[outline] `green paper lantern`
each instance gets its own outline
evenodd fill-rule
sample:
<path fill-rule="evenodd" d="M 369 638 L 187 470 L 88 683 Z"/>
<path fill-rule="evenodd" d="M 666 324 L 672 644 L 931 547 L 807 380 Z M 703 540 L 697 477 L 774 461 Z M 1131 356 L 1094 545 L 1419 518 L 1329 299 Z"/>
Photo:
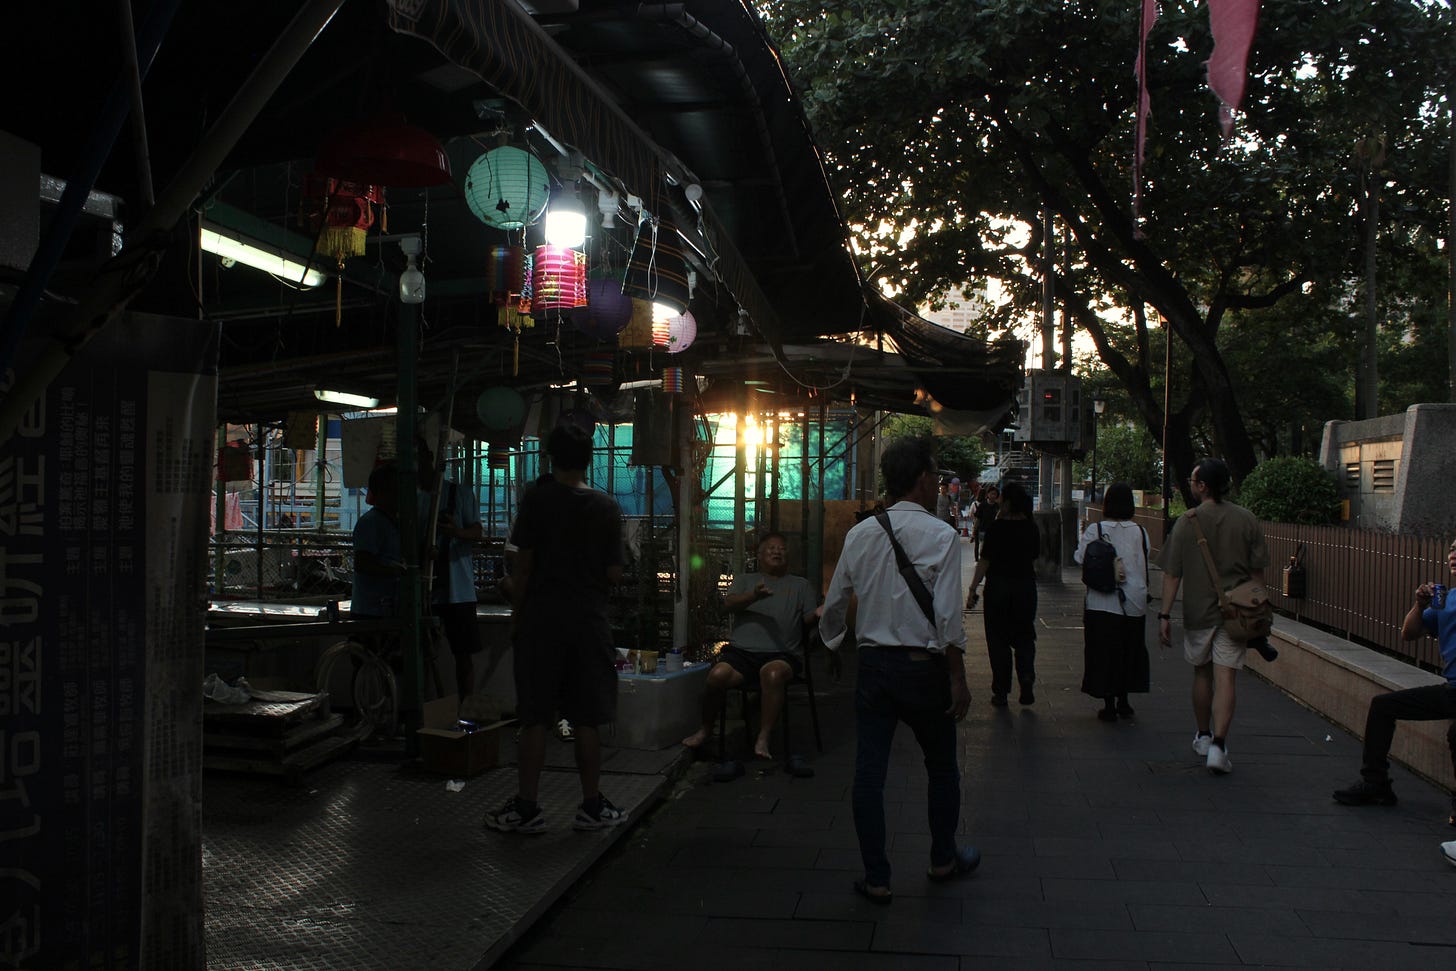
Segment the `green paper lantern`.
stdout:
<path fill-rule="evenodd" d="M 527 406 L 525 399 L 515 389 L 505 386 L 495 386 L 485 390 L 479 395 L 476 406 L 477 416 L 485 430 L 485 439 L 494 444 L 504 441 L 518 441 L 526 418 Z"/>
<path fill-rule="evenodd" d="M 543 164 L 530 152 L 511 146 L 499 146 L 483 154 L 469 167 L 464 184 L 464 194 L 470 210 L 485 224 L 504 230 L 520 229 L 538 220 L 549 202 L 550 179 Z"/>

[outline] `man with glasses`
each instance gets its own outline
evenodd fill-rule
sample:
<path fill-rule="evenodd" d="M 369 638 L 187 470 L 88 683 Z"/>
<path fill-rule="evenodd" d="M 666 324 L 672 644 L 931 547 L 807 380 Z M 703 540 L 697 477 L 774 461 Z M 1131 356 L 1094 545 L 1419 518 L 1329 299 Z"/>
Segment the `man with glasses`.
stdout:
<path fill-rule="evenodd" d="M 772 530 L 762 536 L 757 549 L 757 570 L 736 575 L 724 600 L 725 609 L 734 617 L 729 642 L 709 673 L 702 701 L 702 726 L 681 743 L 696 750 L 709 738 L 728 689 L 756 679 L 761 689 L 760 727 L 753 753 L 762 759 L 773 759 L 768 742 L 785 703 L 788 682 L 803 670 L 803 642 L 806 626 L 819 617 L 819 595 L 805 578 L 787 573 L 787 543 L 783 534 Z"/>
<path fill-rule="evenodd" d="M 1192 701 L 1197 727 L 1193 748 L 1213 774 L 1228 774 L 1233 768 L 1227 753 L 1227 740 L 1236 706 L 1235 683 L 1250 644 L 1233 639 L 1223 628 L 1219 594 L 1249 579 L 1262 583 L 1269 558 L 1260 523 L 1251 512 L 1224 499 L 1232 481 L 1228 466 L 1220 459 L 1204 458 L 1195 468 L 1188 481 L 1195 504 L 1178 520 L 1161 553 L 1160 566 L 1164 572 L 1159 628 L 1161 644 L 1166 647 L 1172 644 L 1170 607 L 1183 586 L 1184 656 L 1194 667 Z M 1201 548 L 1204 539 L 1218 575 L 1216 585 Z"/>
<path fill-rule="evenodd" d="M 1396 805 L 1397 799 L 1390 782 L 1388 756 L 1398 720 L 1425 721 L 1456 718 L 1456 609 L 1446 591 L 1437 599 L 1434 581 L 1420 584 L 1414 594 L 1414 601 L 1403 622 L 1401 632 L 1404 640 L 1415 640 L 1423 636 L 1437 637 L 1445 682 L 1381 694 L 1371 699 L 1365 728 L 1361 778 L 1351 786 L 1333 792 L 1334 801 L 1344 805 Z M 1456 767 L 1456 722 L 1446 732 L 1454 771 Z M 1447 551 L 1447 571 L 1456 579 L 1456 541 Z M 1443 853 L 1450 862 L 1456 863 L 1456 842 L 1443 844 Z M 1449 824 L 1456 827 L 1456 796 L 1453 796 Z"/>

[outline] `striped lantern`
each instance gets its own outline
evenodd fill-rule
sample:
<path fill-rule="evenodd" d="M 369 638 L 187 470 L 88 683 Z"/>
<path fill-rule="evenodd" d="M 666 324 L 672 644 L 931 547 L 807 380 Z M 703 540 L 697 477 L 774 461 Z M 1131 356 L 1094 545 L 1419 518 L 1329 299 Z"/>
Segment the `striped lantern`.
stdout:
<path fill-rule="evenodd" d="M 639 226 L 623 284 L 623 291 L 635 298 L 669 305 L 679 313 L 687 309 L 690 296 L 687 275 L 687 267 L 679 234 L 674 224 L 667 219 L 659 222 L 645 221 Z"/>
<path fill-rule="evenodd" d="M 536 248 L 532 274 L 533 284 L 532 315 L 540 316 L 551 310 L 568 310 L 586 305 L 587 301 L 585 276 L 586 254 L 572 248 L 546 244 Z"/>
<path fill-rule="evenodd" d="M 488 468 L 499 470 L 509 469 L 511 465 L 512 452 L 508 447 L 492 445 L 488 449 Z"/>
<path fill-rule="evenodd" d="M 487 288 L 492 303 L 498 306 L 506 306 L 523 291 L 525 284 L 526 253 L 522 246 L 495 245 L 489 248 L 486 267 Z"/>
<path fill-rule="evenodd" d="M 680 395 L 684 393 L 684 368 L 674 366 L 664 368 L 662 375 L 662 390 L 665 394 Z"/>
<path fill-rule="evenodd" d="M 615 351 L 608 349 L 600 349 L 587 352 L 581 371 L 581 382 L 584 386 L 592 388 L 608 387 L 614 383 L 615 375 Z"/>

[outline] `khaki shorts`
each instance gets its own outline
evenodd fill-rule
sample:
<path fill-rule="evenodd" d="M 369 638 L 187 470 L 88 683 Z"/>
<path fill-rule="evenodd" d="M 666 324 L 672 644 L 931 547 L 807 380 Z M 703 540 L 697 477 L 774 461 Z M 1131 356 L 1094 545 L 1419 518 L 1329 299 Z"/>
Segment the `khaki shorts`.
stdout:
<path fill-rule="evenodd" d="M 1201 666 L 1211 663 L 1236 670 L 1244 667 L 1247 643 L 1234 640 L 1221 627 L 1208 630 L 1193 630 L 1185 632 L 1184 653 L 1185 659 L 1194 666 Z"/>

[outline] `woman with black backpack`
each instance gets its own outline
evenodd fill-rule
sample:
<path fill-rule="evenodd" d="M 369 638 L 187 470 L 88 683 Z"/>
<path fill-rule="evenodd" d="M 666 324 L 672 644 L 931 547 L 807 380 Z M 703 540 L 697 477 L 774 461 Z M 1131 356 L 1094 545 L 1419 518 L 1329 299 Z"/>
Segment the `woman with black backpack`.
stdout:
<path fill-rule="evenodd" d="M 1146 646 L 1147 566 L 1148 538 L 1143 528 L 1134 521 L 1133 490 L 1125 483 L 1115 483 L 1106 489 L 1102 521 L 1090 524 L 1083 532 L 1073 559 L 1083 566 L 1083 581 L 1087 588 L 1084 609 L 1084 673 L 1081 692 L 1103 700 L 1104 706 L 1097 718 L 1109 722 L 1133 717 L 1134 712 L 1127 695 L 1149 691 L 1149 659 Z"/>

